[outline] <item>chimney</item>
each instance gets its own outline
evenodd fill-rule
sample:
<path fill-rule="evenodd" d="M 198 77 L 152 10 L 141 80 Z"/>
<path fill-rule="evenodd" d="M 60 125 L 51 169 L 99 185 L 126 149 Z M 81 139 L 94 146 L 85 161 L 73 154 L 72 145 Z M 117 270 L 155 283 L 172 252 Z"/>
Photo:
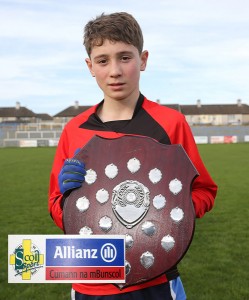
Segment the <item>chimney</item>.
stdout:
<path fill-rule="evenodd" d="M 158 99 L 157 98 L 156 103 L 160 104 L 160 99 Z"/>
<path fill-rule="evenodd" d="M 201 100 L 199 98 L 197 101 L 197 107 L 200 108 L 201 108 Z"/>
<path fill-rule="evenodd" d="M 20 102 L 16 102 L 16 110 L 19 110 L 20 108 Z"/>
<path fill-rule="evenodd" d="M 242 106 L 242 102 L 241 99 L 238 99 L 237 102 L 237 106 L 240 107 Z"/>
<path fill-rule="evenodd" d="M 74 108 L 77 109 L 79 108 L 79 101 L 75 101 L 75 103 Z"/>

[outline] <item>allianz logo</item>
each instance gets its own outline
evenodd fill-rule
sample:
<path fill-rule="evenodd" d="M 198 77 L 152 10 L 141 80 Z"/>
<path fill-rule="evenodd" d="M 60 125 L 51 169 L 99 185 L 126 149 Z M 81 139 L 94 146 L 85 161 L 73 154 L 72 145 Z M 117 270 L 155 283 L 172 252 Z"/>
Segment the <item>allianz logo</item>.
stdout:
<path fill-rule="evenodd" d="M 88 249 L 90 248 L 75 248 L 75 246 L 56 246 L 55 251 L 53 258 L 56 259 L 98 259 L 99 257 L 98 253 L 98 249 L 94 248 Z M 102 247 L 100 251 L 100 257 L 106 262 L 111 262 L 115 259 L 117 255 L 117 251 L 115 246 L 111 243 L 107 243 L 102 246 Z"/>

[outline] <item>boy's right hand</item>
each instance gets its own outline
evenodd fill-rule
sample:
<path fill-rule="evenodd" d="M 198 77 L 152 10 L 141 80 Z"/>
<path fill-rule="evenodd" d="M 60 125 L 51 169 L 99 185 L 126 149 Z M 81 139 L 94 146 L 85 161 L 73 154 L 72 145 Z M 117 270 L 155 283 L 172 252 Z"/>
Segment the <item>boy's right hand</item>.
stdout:
<path fill-rule="evenodd" d="M 85 179 L 86 172 L 84 163 L 83 163 L 76 159 L 72 158 L 73 159 L 66 159 L 58 177 L 59 185 L 61 194 L 65 194 L 64 193 L 73 189 L 81 187 L 82 183 L 86 180 Z"/>

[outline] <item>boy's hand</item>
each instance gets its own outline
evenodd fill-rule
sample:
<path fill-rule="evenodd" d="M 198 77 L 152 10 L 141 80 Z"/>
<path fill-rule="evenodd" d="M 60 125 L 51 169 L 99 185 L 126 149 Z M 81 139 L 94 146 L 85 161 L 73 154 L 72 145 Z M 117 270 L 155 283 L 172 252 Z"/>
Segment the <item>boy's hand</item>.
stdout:
<path fill-rule="evenodd" d="M 58 177 L 60 190 L 61 194 L 63 194 L 68 191 L 77 188 L 81 187 L 82 184 L 85 179 L 85 175 L 86 173 L 84 164 L 78 160 L 73 158 L 71 159 L 66 159 Z"/>

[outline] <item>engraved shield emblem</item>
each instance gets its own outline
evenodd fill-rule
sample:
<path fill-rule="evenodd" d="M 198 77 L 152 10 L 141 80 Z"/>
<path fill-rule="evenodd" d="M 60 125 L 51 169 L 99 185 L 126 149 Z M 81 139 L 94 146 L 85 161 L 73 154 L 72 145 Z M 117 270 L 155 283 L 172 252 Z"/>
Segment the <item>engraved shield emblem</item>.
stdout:
<path fill-rule="evenodd" d="M 75 157 L 85 163 L 87 171 L 84 183 L 81 188 L 72 191 L 65 202 L 63 212 L 64 229 L 66 234 L 80 234 L 84 235 L 95 234 L 121 234 L 126 236 L 126 283 L 122 287 L 144 282 L 158 276 L 171 268 L 181 260 L 188 249 L 193 237 L 195 220 L 195 214 L 191 197 L 191 185 L 198 173 L 181 145 L 164 145 L 150 138 L 124 135 L 126 136 L 113 139 L 106 139 L 95 135 L 81 150 Z"/>
<path fill-rule="evenodd" d="M 134 180 L 127 180 L 120 183 L 113 189 L 112 204 L 113 211 L 118 220 L 128 228 L 132 228 L 134 226 L 142 220 L 146 214 L 149 208 L 150 201 L 149 200 L 149 189 L 145 187 L 142 183 Z"/>

